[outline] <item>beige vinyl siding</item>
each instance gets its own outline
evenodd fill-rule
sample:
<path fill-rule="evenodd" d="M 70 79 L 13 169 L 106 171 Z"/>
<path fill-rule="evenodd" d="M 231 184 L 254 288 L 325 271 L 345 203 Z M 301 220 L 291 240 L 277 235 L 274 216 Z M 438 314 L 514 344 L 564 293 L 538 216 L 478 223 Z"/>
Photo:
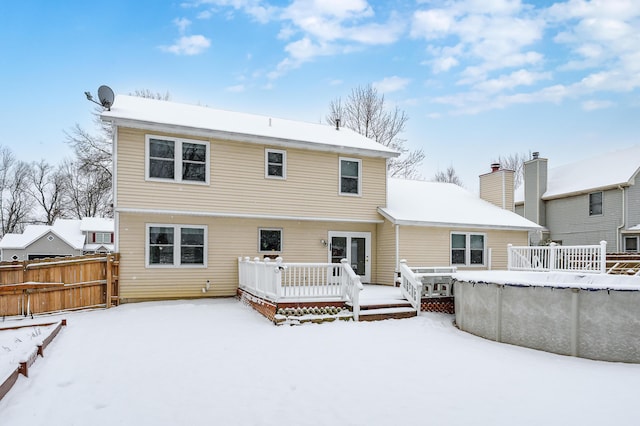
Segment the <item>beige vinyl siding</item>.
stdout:
<path fill-rule="evenodd" d="M 286 180 L 265 178 L 265 148 L 285 149 L 279 147 L 210 139 L 210 184 L 179 184 L 168 182 L 145 181 L 145 131 L 119 127 L 118 131 L 117 180 L 117 208 L 131 208 L 179 211 L 210 212 L 224 214 L 253 214 L 295 217 L 330 218 L 369 221 L 380 220 L 376 208 L 385 205 L 386 193 L 386 159 L 349 156 L 362 159 L 362 196 L 340 196 L 338 171 L 340 154 L 298 149 L 286 149 L 287 161 Z M 151 133 L 158 136 L 183 136 Z M 187 137 L 196 140 L 202 139 Z"/>
<path fill-rule="evenodd" d="M 513 191 L 514 179 L 514 175 L 513 171 L 501 170 L 496 172 L 485 174 L 480 176 L 480 198 L 481 198 L 501 208 L 504 208 L 510 211 L 514 211 L 514 195 Z"/>
<path fill-rule="evenodd" d="M 396 262 L 395 239 L 395 226 L 385 219 L 384 223 L 377 225 L 378 240 L 377 253 L 377 283 L 385 285 L 394 285 L 395 283 Z"/>
<path fill-rule="evenodd" d="M 458 229 L 410 226 L 400 226 L 400 258 L 407 260 L 409 266 L 450 266 L 450 236 L 452 232 L 461 233 L 475 233 L 484 234 L 486 247 L 485 259 L 488 259 L 488 249 L 492 251 L 491 268 L 495 270 L 507 270 L 507 244 L 528 245 L 528 231 L 489 230 L 485 229 Z M 458 267 L 462 270 L 477 269 L 486 269 L 487 265 L 479 268 L 467 267 Z"/>
<path fill-rule="evenodd" d="M 258 257 L 262 258 L 265 253 L 258 252 L 258 228 L 281 228 L 283 232 L 282 251 L 281 255 L 286 262 L 329 262 L 329 248 L 322 245 L 321 240 L 327 240 L 329 231 L 371 232 L 373 248 L 376 244 L 376 224 L 325 223 L 321 222 L 243 219 L 200 217 L 151 214 L 132 214 L 120 213 L 119 218 L 119 231 L 121 260 L 120 267 L 120 286 L 121 298 L 125 301 L 224 296 L 234 296 L 238 285 L 237 268 L 237 260 L 239 256 Z M 146 223 L 207 225 L 207 268 L 184 268 L 178 267 L 164 268 L 145 267 L 145 259 Z M 370 259 L 372 266 L 372 281 L 375 282 L 375 251 Z M 205 285 L 207 278 L 211 283 L 210 291 L 203 294 L 201 290 Z"/>

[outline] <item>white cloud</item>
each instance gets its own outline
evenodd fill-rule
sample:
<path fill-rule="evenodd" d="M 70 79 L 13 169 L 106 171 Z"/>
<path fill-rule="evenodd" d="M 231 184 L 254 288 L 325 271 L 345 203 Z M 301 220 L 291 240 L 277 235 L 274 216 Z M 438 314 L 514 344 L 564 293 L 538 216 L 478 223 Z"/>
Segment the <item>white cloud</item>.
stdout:
<path fill-rule="evenodd" d="M 245 87 L 243 84 L 237 84 L 239 85 L 230 86 L 226 88 L 226 91 L 236 93 L 244 92 L 246 88 Z"/>
<path fill-rule="evenodd" d="M 189 19 L 182 17 L 184 18 L 178 18 L 174 19 L 173 23 L 177 26 L 180 33 L 180 34 L 184 34 L 185 30 L 190 26 L 191 22 Z"/>
<path fill-rule="evenodd" d="M 610 101 L 605 101 L 590 100 L 582 102 L 582 106 L 583 110 L 588 111 L 592 111 L 596 110 L 609 108 L 615 105 L 614 104 L 614 103 Z"/>
<path fill-rule="evenodd" d="M 640 70 L 640 3 L 636 0 L 621 0 L 613 1 L 593 0 L 588 2 L 583 0 L 572 0 L 565 3 L 556 3 L 545 12 L 545 16 L 549 21 L 563 25 L 573 23 L 555 37 L 554 41 L 569 48 L 572 54 L 572 58 L 564 67 L 571 70 L 592 68 L 619 69 L 627 76 L 631 77 Z"/>
<path fill-rule="evenodd" d="M 496 93 L 513 89 L 520 86 L 530 86 L 542 80 L 548 80 L 552 77 L 550 72 L 531 72 L 524 69 L 519 70 L 507 75 L 502 75 L 498 78 L 486 80 L 475 85 L 474 89 L 487 93 Z"/>
<path fill-rule="evenodd" d="M 517 0 L 467 0 L 447 2 L 445 7 L 415 11 L 413 15 L 411 34 L 414 38 L 423 39 L 428 42 L 427 51 L 433 57 L 425 62 L 431 63 L 433 73 L 446 72 L 460 65 L 464 66 L 458 84 L 473 84 L 485 80 L 491 71 L 519 67 L 541 62 L 543 55 L 530 48 L 543 38 L 544 20 L 523 12 L 526 8 Z"/>
<path fill-rule="evenodd" d="M 205 20 L 210 19 L 213 15 L 212 11 L 208 10 L 204 10 L 206 11 L 202 11 L 197 14 L 197 19 L 200 19 Z"/>
<path fill-rule="evenodd" d="M 433 9 L 429 10 L 420 10 L 415 12 L 412 18 L 411 36 L 418 38 L 423 37 L 427 39 L 437 38 L 450 33 L 455 23 L 455 12 L 450 10 L 438 9 Z"/>
<path fill-rule="evenodd" d="M 300 34 L 299 38 L 286 45 L 285 52 L 289 55 L 280 62 L 275 70 L 269 74 L 271 79 L 278 78 L 290 70 L 299 67 L 302 63 L 312 61 L 315 57 L 349 53 L 363 48 L 363 46 L 389 44 L 396 42 L 404 30 L 406 24 L 393 12 L 386 22 L 377 21 L 372 7 L 364 0 L 294 0 L 289 6 L 283 9 L 279 15 L 282 26 L 278 35 L 278 39 L 291 40 L 296 34 Z"/>
<path fill-rule="evenodd" d="M 236 11 L 240 11 L 248 15 L 257 22 L 266 23 L 270 21 L 278 9 L 275 7 L 271 6 L 260 0 L 196 0 L 180 4 L 182 7 L 189 8 L 195 8 L 203 6 L 211 6 L 214 8 L 201 12 L 198 16 L 202 15 L 202 19 L 207 19 L 213 14 L 217 12 L 217 8 L 229 7 Z M 227 18 L 232 19 L 234 15 L 230 14 Z"/>
<path fill-rule="evenodd" d="M 374 88 L 383 93 L 389 93 L 402 90 L 409 84 L 411 80 L 406 78 L 402 78 L 397 76 L 393 76 L 391 77 L 387 77 L 380 81 L 376 82 L 372 84 Z"/>
<path fill-rule="evenodd" d="M 191 36 L 186 36 L 180 37 L 172 46 L 161 46 L 160 48 L 165 51 L 179 55 L 185 55 L 190 56 L 199 54 L 205 51 L 210 45 L 210 40 L 201 35 L 193 35 Z"/>

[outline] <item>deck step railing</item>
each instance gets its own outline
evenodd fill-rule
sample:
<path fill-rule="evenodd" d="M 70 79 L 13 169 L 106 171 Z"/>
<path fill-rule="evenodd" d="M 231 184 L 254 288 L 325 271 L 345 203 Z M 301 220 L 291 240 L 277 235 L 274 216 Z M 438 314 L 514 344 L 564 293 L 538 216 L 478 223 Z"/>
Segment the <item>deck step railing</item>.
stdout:
<path fill-rule="evenodd" d="M 418 279 L 414 273 L 408 265 L 406 260 L 400 260 L 400 286 L 403 297 L 409 301 L 414 309 L 419 313 L 421 309 L 422 290 L 423 286 L 422 281 Z"/>
<path fill-rule="evenodd" d="M 593 273 L 606 273 L 606 241 L 601 241 L 599 245 L 569 246 L 562 246 L 552 242 L 549 246 L 523 246 L 519 247 L 508 245 L 508 269 L 516 271 L 553 271 L 570 272 Z"/>
<path fill-rule="evenodd" d="M 322 300 L 338 300 L 348 302 L 353 306 L 354 319 L 358 320 L 360 306 L 359 301 L 359 294 L 363 287 L 359 276 L 355 273 L 346 259 L 342 259 L 340 263 L 285 263 L 281 257 L 274 260 L 267 258 L 262 260 L 258 258 L 240 257 L 238 261 L 239 269 L 239 287 L 255 295 L 274 302 Z"/>

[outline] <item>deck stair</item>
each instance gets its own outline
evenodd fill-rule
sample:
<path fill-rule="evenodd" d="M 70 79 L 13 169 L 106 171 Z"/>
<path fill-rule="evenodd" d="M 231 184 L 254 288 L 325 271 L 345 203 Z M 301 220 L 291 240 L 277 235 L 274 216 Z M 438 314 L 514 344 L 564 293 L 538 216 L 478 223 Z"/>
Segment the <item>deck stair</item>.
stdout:
<path fill-rule="evenodd" d="M 417 316 L 416 308 L 415 310 L 407 300 L 372 300 L 361 303 L 360 310 L 359 321 L 373 321 L 389 319 L 396 319 L 409 318 Z"/>
<path fill-rule="evenodd" d="M 359 321 L 373 321 L 389 319 L 394 319 L 409 318 L 417 316 L 417 312 L 403 296 L 399 288 L 395 287 L 378 285 L 365 285 L 365 289 L 361 292 L 360 305 Z M 351 307 L 347 304 L 350 309 Z"/>

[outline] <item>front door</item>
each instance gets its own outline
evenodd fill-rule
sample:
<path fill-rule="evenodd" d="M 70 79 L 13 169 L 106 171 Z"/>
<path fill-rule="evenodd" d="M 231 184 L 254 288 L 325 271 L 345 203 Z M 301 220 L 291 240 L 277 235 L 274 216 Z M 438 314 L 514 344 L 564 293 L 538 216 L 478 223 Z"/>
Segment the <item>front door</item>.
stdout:
<path fill-rule="evenodd" d="M 368 232 L 343 232 L 329 231 L 330 251 L 329 249 L 330 262 L 335 263 L 339 263 L 344 258 L 348 260 L 354 272 L 360 276 L 363 283 L 370 283 L 371 267 L 370 259 L 371 255 L 371 234 Z"/>

